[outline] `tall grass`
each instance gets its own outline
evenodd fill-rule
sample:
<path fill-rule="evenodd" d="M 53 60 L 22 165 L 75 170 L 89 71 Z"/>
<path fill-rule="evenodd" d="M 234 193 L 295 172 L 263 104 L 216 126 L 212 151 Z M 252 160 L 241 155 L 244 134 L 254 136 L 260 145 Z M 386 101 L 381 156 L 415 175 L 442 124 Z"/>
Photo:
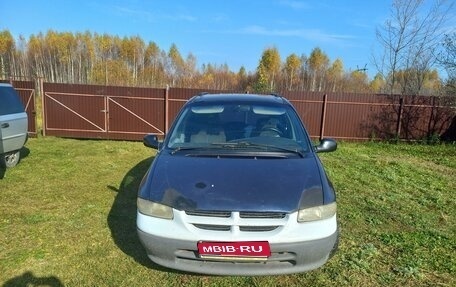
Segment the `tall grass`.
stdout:
<path fill-rule="evenodd" d="M 341 143 L 337 152 L 320 155 L 337 190 L 341 238 L 340 247 L 335 256 L 322 268 L 306 273 L 280 276 L 238 277 L 203 276 L 169 270 L 153 264 L 147 257 L 137 238 L 135 229 L 136 191 L 142 177 L 153 158 L 154 152 L 137 142 L 79 140 L 46 137 L 28 140 L 20 165 L 0 174 L 0 236 L 0 284 L 7 286 L 47 285 L 52 286 L 325 286 L 456 286 L 456 206 L 454 194 L 456 190 L 456 145 L 421 145 L 362 143 Z"/>

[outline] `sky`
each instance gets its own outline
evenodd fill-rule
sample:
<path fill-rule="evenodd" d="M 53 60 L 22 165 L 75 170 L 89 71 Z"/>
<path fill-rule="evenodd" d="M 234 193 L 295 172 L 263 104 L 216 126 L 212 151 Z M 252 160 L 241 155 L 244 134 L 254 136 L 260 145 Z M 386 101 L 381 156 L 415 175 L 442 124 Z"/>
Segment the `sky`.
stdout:
<path fill-rule="evenodd" d="M 182 0 L 132 0 L 128 1 L 112 0 L 80 0 L 76 1 L 62 0 L 23 0 L 19 6 L 15 1 L 0 0 L 0 30 L 8 30 L 17 41 L 19 34 L 28 39 L 31 34 L 45 33 L 49 30 L 61 32 L 88 32 L 122 37 L 139 36 L 147 43 L 154 42 L 163 50 L 167 52 L 174 43 L 184 58 L 190 53 L 196 57 L 198 69 L 204 64 L 222 65 L 227 64 L 232 71 L 237 72 L 242 66 L 249 72 L 255 72 L 264 50 L 273 47 L 277 48 L 283 62 L 292 53 L 308 56 L 314 48 L 319 48 L 328 55 L 331 62 L 339 58 L 344 62 L 344 71 L 352 71 L 366 67 L 370 78 L 377 73 L 371 56 L 377 48 L 376 29 L 390 17 L 391 0 L 345 0 L 341 1 L 331 0 L 201 0 L 186 1 Z"/>

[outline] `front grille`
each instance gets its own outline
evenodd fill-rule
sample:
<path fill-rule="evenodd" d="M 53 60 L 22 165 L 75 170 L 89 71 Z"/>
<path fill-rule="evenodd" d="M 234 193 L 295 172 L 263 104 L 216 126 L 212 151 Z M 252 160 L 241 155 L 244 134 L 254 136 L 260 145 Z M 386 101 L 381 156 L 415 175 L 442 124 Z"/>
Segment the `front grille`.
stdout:
<path fill-rule="evenodd" d="M 295 253 L 291 252 L 272 252 L 270 257 L 266 261 L 254 262 L 235 262 L 235 258 L 231 261 L 222 262 L 218 260 L 214 259 L 200 258 L 196 252 L 192 250 L 184 250 L 182 249 L 175 252 L 176 258 L 187 262 L 195 262 L 197 261 L 201 264 L 216 264 L 228 266 L 232 267 L 233 264 L 238 264 L 241 266 L 251 266 L 258 265 L 268 267 L 266 266 L 283 267 L 291 267 L 296 265 L 296 261 L 297 257 Z"/>
<path fill-rule="evenodd" d="M 231 227 L 232 226 L 226 225 L 218 225 L 200 224 L 194 224 L 192 225 L 200 229 L 216 231 L 230 231 Z"/>
<path fill-rule="evenodd" d="M 263 232 L 275 230 L 279 226 L 239 226 L 240 231 L 251 232 Z"/>
<path fill-rule="evenodd" d="M 239 212 L 240 217 L 243 218 L 284 218 L 286 215 L 286 213 L 278 212 Z M 227 211 L 185 211 L 186 215 L 197 216 L 216 217 L 220 217 L 227 218 L 231 217 L 231 212 Z"/>
<path fill-rule="evenodd" d="M 263 219 L 272 218 L 274 219 L 279 218 L 284 218 L 286 215 L 286 213 L 276 212 L 240 212 L 240 217 L 243 218 L 265 218 Z"/>
<path fill-rule="evenodd" d="M 231 212 L 227 211 L 186 211 L 184 212 L 188 215 L 195 216 L 214 217 L 228 218 L 231 216 Z"/>
<path fill-rule="evenodd" d="M 288 219 L 287 214 L 282 212 L 248 212 L 210 211 L 204 210 L 206 211 L 185 211 L 185 221 L 189 224 L 198 229 L 210 231 L 227 232 L 271 232 L 285 225 Z"/>

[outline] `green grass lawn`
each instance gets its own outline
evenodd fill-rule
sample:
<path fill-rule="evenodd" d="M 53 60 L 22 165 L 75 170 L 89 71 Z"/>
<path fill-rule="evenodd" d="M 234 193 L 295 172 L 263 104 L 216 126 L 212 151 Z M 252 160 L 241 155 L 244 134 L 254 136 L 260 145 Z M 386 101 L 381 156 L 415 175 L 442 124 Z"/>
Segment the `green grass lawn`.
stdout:
<path fill-rule="evenodd" d="M 456 286 L 456 145 L 443 145 L 429 146 L 421 145 L 365 143 L 341 143 L 337 152 L 320 155 L 337 190 L 341 240 L 338 252 L 325 266 L 312 272 L 282 276 L 232 277 L 193 275 L 166 269 L 152 263 L 147 257 L 136 235 L 136 191 L 142 177 L 153 158 L 154 152 L 137 142 L 79 140 L 44 137 L 30 139 L 23 153 L 24 157 L 17 167 L 0 173 L 0 236 L 0 284 L 6 286 L 78 286 L 342 286 Z"/>

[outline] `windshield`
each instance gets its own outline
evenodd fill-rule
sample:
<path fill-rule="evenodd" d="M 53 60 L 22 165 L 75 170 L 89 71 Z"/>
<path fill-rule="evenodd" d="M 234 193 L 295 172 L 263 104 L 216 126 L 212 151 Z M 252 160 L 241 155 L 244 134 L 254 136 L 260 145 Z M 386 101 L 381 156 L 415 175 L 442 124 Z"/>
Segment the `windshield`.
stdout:
<path fill-rule="evenodd" d="M 170 135 L 167 147 L 174 150 L 207 149 L 221 149 L 241 151 L 246 150 L 250 152 L 255 149 L 261 151 L 285 151 L 303 153 L 309 150 L 308 141 L 301 123 L 295 112 L 291 107 L 284 105 L 232 104 L 234 103 L 220 104 L 206 104 L 202 103 L 188 106 L 180 115 Z"/>

